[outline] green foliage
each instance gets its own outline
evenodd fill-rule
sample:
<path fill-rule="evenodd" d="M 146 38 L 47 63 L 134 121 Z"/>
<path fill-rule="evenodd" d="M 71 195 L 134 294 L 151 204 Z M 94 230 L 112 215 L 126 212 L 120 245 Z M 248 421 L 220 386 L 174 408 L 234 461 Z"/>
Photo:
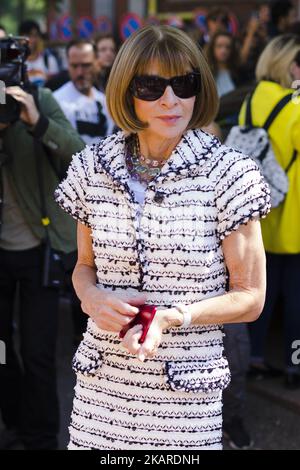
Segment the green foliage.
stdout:
<path fill-rule="evenodd" d="M 0 0 L 0 24 L 4 25 L 8 32 L 13 34 L 17 33 L 18 25 L 21 21 L 28 18 L 37 20 L 42 24 L 46 22 L 47 7 L 48 1 L 46 0 Z M 55 2 L 58 7 L 62 0 L 56 0 Z"/>

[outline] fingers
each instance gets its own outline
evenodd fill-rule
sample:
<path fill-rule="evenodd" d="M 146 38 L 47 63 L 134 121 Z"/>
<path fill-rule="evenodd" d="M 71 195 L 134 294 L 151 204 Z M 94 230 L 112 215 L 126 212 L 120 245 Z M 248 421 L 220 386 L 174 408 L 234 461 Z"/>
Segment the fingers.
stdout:
<path fill-rule="evenodd" d="M 145 304 L 147 299 L 146 294 L 129 295 L 125 293 L 126 294 L 119 294 L 119 298 L 117 297 L 111 297 L 110 302 L 111 300 L 111 305 L 122 314 L 126 314 L 124 315 L 130 314 L 134 316 L 138 313 L 138 309 L 137 307 Z"/>
<path fill-rule="evenodd" d="M 23 91 L 21 87 L 19 86 L 10 86 L 6 88 L 7 93 L 8 92 Z"/>
<path fill-rule="evenodd" d="M 147 296 L 144 294 L 138 294 L 140 295 L 133 296 L 128 299 L 127 302 L 134 306 L 138 306 L 143 305 L 145 304 L 147 300 Z"/>
<path fill-rule="evenodd" d="M 139 312 L 138 308 L 127 303 L 122 300 L 115 297 L 107 297 L 107 302 L 111 308 L 123 315 L 128 315 L 132 317 L 133 317 Z"/>
<path fill-rule="evenodd" d="M 21 103 L 27 107 L 33 106 L 35 107 L 33 96 L 30 94 L 21 89 L 20 87 L 14 86 L 15 87 L 10 87 L 6 88 L 6 93 L 11 96 L 17 101 Z"/>
<path fill-rule="evenodd" d="M 123 327 L 127 325 L 132 321 L 132 317 L 129 315 L 121 315 L 117 312 L 111 308 L 107 306 L 102 309 L 94 312 L 90 315 L 99 327 L 100 328 L 105 330 L 119 332 Z"/>
<path fill-rule="evenodd" d="M 14 97 L 15 99 L 26 98 L 28 97 L 28 93 L 27 93 L 21 88 L 17 86 L 13 86 L 11 87 L 7 87 L 6 89 L 6 93 Z"/>
<path fill-rule="evenodd" d="M 142 325 L 138 324 L 140 325 L 136 325 L 127 331 L 127 332 L 123 339 L 122 343 L 123 347 L 127 349 L 131 354 L 135 355 L 139 352 L 140 346 L 139 341 L 142 335 Z"/>
<path fill-rule="evenodd" d="M 138 352 L 138 358 L 142 363 L 147 358 L 153 358 L 157 354 L 157 350 L 159 345 L 159 343 L 155 337 L 151 337 L 146 336 L 146 338 L 139 351 Z"/>
<path fill-rule="evenodd" d="M 21 96 L 17 95 L 13 95 L 11 94 L 12 97 L 17 101 L 23 104 L 24 105 L 28 105 L 28 102 L 26 97 Z"/>
<path fill-rule="evenodd" d="M 101 291 L 96 295 L 92 292 L 93 295 L 89 295 L 85 296 L 82 302 L 82 310 L 90 316 L 95 322 L 99 328 L 109 331 L 118 332 L 125 326 L 129 325 L 131 321 L 135 318 L 139 311 L 138 306 L 144 304 L 146 300 L 146 296 L 143 294 L 134 294 L 128 293 L 114 294 Z"/>
<path fill-rule="evenodd" d="M 126 334 L 123 339 L 122 344 L 124 348 L 128 350 L 131 354 L 136 355 L 141 362 L 144 362 L 146 358 L 150 359 L 156 356 L 159 344 L 158 345 L 157 341 L 151 340 L 145 341 L 141 347 L 139 341 L 142 335 L 143 330 L 141 325 L 136 325 L 128 330 Z"/>
<path fill-rule="evenodd" d="M 138 312 L 138 308 L 132 306 L 126 303 L 121 299 L 113 295 L 108 294 L 104 293 L 104 294 L 99 292 L 98 295 L 89 297 L 87 295 L 84 299 L 84 305 L 89 311 L 92 309 L 94 310 L 94 314 L 100 313 L 105 315 L 107 310 L 110 309 L 114 311 L 118 314 L 121 314 L 127 316 L 134 317 Z"/>

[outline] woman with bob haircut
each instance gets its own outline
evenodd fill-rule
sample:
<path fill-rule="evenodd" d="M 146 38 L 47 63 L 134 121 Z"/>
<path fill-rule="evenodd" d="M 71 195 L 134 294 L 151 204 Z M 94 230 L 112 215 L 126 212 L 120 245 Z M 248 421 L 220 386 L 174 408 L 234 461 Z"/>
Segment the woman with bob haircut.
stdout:
<path fill-rule="evenodd" d="M 300 281 L 300 227 L 299 223 L 300 205 L 300 161 L 299 157 L 300 145 L 300 104 L 298 91 L 300 76 L 300 41 L 299 36 L 292 34 L 284 34 L 273 39 L 264 50 L 259 59 L 256 69 L 257 84 L 251 99 L 251 110 L 253 125 L 260 127 L 265 123 L 271 112 L 279 102 L 287 96 L 291 96 L 289 100 L 280 112 L 270 127 L 268 133 L 277 161 L 286 172 L 289 180 L 289 188 L 286 197 L 278 207 L 272 208 L 271 212 L 262 222 L 262 232 L 267 262 L 267 283 L 266 302 L 261 316 L 258 321 L 250 325 L 251 355 L 251 363 L 250 374 L 253 378 L 262 377 L 271 377 L 279 375 L 279 371 L 265 362 L 265 349 L 269 323 L 279 295 L 283 297 L 285 383 L 286 387 L 292 389 L 300 387 L 300 369 L 293 359 L 296 341 L 300 339 L 300 317 L 299 313 L 300 295 L 299 289 Z M 240 114 L 240 124 L 245 123 L 245 103 Z"/>
<path fill-rule="evenodd" d="M 107 102 L 112 118 L 122 130 L 74 156 L 66 178 L 55 193 L 60 206 L 78 220 L 78 261 L 73 278 L 75 289 L 89 318 L 87 330 L 74 358 L 73 366 L 78 375 L 70 431 L 69 449 L 220 449 L 222 433 L 222 391 L 231 380 L 227 362 L 223 354 L 222 324 L 228 322 L 254 321 L 263 308 L 265 289 L 265 259 L 258 218 L 267 214 L 269 207 L 269 192 L 261 175 L 251 159 L 221 145 L 218 139 L 199 129 L 213 121 L 218 105 L 215 85 L 207 64 L 196 44 L 182 31 L 166 26 L 147 26 L 134 33 L 122 46 L 113 65 L 107 88 Z"/>

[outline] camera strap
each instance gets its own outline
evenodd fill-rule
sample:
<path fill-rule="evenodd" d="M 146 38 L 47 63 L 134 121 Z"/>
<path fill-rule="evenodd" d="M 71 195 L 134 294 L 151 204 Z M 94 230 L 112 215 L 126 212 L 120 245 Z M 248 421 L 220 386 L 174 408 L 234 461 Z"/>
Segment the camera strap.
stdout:
<path fill-rule="evenodd" d="M 54 253 L 59 257 L 64 268 L 66 272 L 73 270 L 76 264 L 77 260 L 77 249 L 67 254 L 57 250 L 52 249 L 51 244 L 49 232 L 49 227 L 51 223 L 52 223 L 47 211 L 45 192 L 44 185 L 44 178 L 43 171 L 41 163 L 41 159 L 39 157 L 40 151 L 43 147 L 41 143 L 36 139 L 34 139 L 34 149 L 36 165 L 37 176 L 40 198 L 41 218 L 41 222 L 45 230 L 45 240 L 46 250 L 50 250 Z"/>
<path fill-rule="evenodd" d="M 34 150 L 36 165 L 36 169 L 40 198 L 41 222 L 45 230 L 45 265 L 47 262 L 50 266 L 50 256 L 53 259 L 56 266 L 56 275 L 57 273 L 57 266 L 60 265 L 60 270 L 63 269 L 64 274 L 74 269 L 77 259 L 77 252 L 76 250 L 67 254 L 52 248 L 49 231 L 49 227 L 52 222 L 47 212 L 46 197 L 44 182 L 44 174 L 40 156 L 41 150 L 44 150 L 50 164 L 51 164 L 51 156 L 49 156 L 45 145 L 44 145 L 37 139 L 33 137 Z M 47 265 L 44 270 L 43 277 L 43 285 L 49 285 L 49 274 Z M 62 178 L 55 170 L 55 166 L 51 165 L 60 182 Z M 54 283 L 58 282 L 56 278 L 55 282 Z M 56 285 L 59 287 L 60 283 Z"/>
<path fill-rule="evenodd" d="M 47 213 L 43 169 L 41 163 L 40 154 L 39 150 L 43 147 L 38 140 L 34 138 L 34 151 L 35 155 L 38 185 L 40 195 L 41 213 L 41 222 L 45 230 L 45 240 L 43 254 L 43 265 L 41 281 L 43 287 L 61 289 L 64 285 L 66 271 L 61 252 L 52 248 L 49 231 L 49 226 L 51 221 Z"/>
<path fill-rule="evenodd" d="M 34 149 L 36 165 L 37 175 L 37 179 L 40 197 L 41 211 L 41 222 L 45 229 L 45 238 L 46 242 L 49 246 L 51 245 L 50 240 L 48 227 L 51 222 L 49 217 L 47 213 L 45 193 L 44 186 L 44 181 L 41 163 L 39 156 L 39 151 L 42 147 L 38 140 L 34 138 Z"/>
<path fill-rule="evenodd" d="M 40 197 L 41 211 L 41 222 L 45 229 L 45 239 L 47 246 L 51 247 L 49 232 L 48 228 L 51 222 L 47 212 L 46 199 L 45 195 L 44 182 L 44 178 L 42 169 L 40 155 L 42 149 L 45 153 L 49 163 L 57 177 L 58 181 L 61 181 L 62 177 L 59 173 L 52 159 L 46 146 L 42 143 L 36 138 L 33 138 L 35 159 L 36 163 L 36 168 L 38 184 Z M 40 112 L 39 100 L 38 95 L 38 88 L 32 84 L 30 91 L 34 99 L 37 108 Z"/>

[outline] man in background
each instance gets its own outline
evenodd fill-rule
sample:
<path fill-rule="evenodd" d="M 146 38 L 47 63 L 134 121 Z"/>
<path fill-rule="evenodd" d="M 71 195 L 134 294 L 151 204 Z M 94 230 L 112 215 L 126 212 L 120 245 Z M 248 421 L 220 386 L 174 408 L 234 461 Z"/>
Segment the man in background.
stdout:
<path fill-rule="evenodd" d="M 103 93 L 96 89 L 94 85 L 96 73 L 96 50 L 94 44 L 88 40 L 72 40 L 67 47 L 67 52 L 68 68 L 70 80 L 60 88 L 54 92 L 54 96 L 72 125 L 77 131 L 85 142 L 89 145 L 106 136 L 113 132 L 114 124 L 107 111 L 105 96 Z"/>

